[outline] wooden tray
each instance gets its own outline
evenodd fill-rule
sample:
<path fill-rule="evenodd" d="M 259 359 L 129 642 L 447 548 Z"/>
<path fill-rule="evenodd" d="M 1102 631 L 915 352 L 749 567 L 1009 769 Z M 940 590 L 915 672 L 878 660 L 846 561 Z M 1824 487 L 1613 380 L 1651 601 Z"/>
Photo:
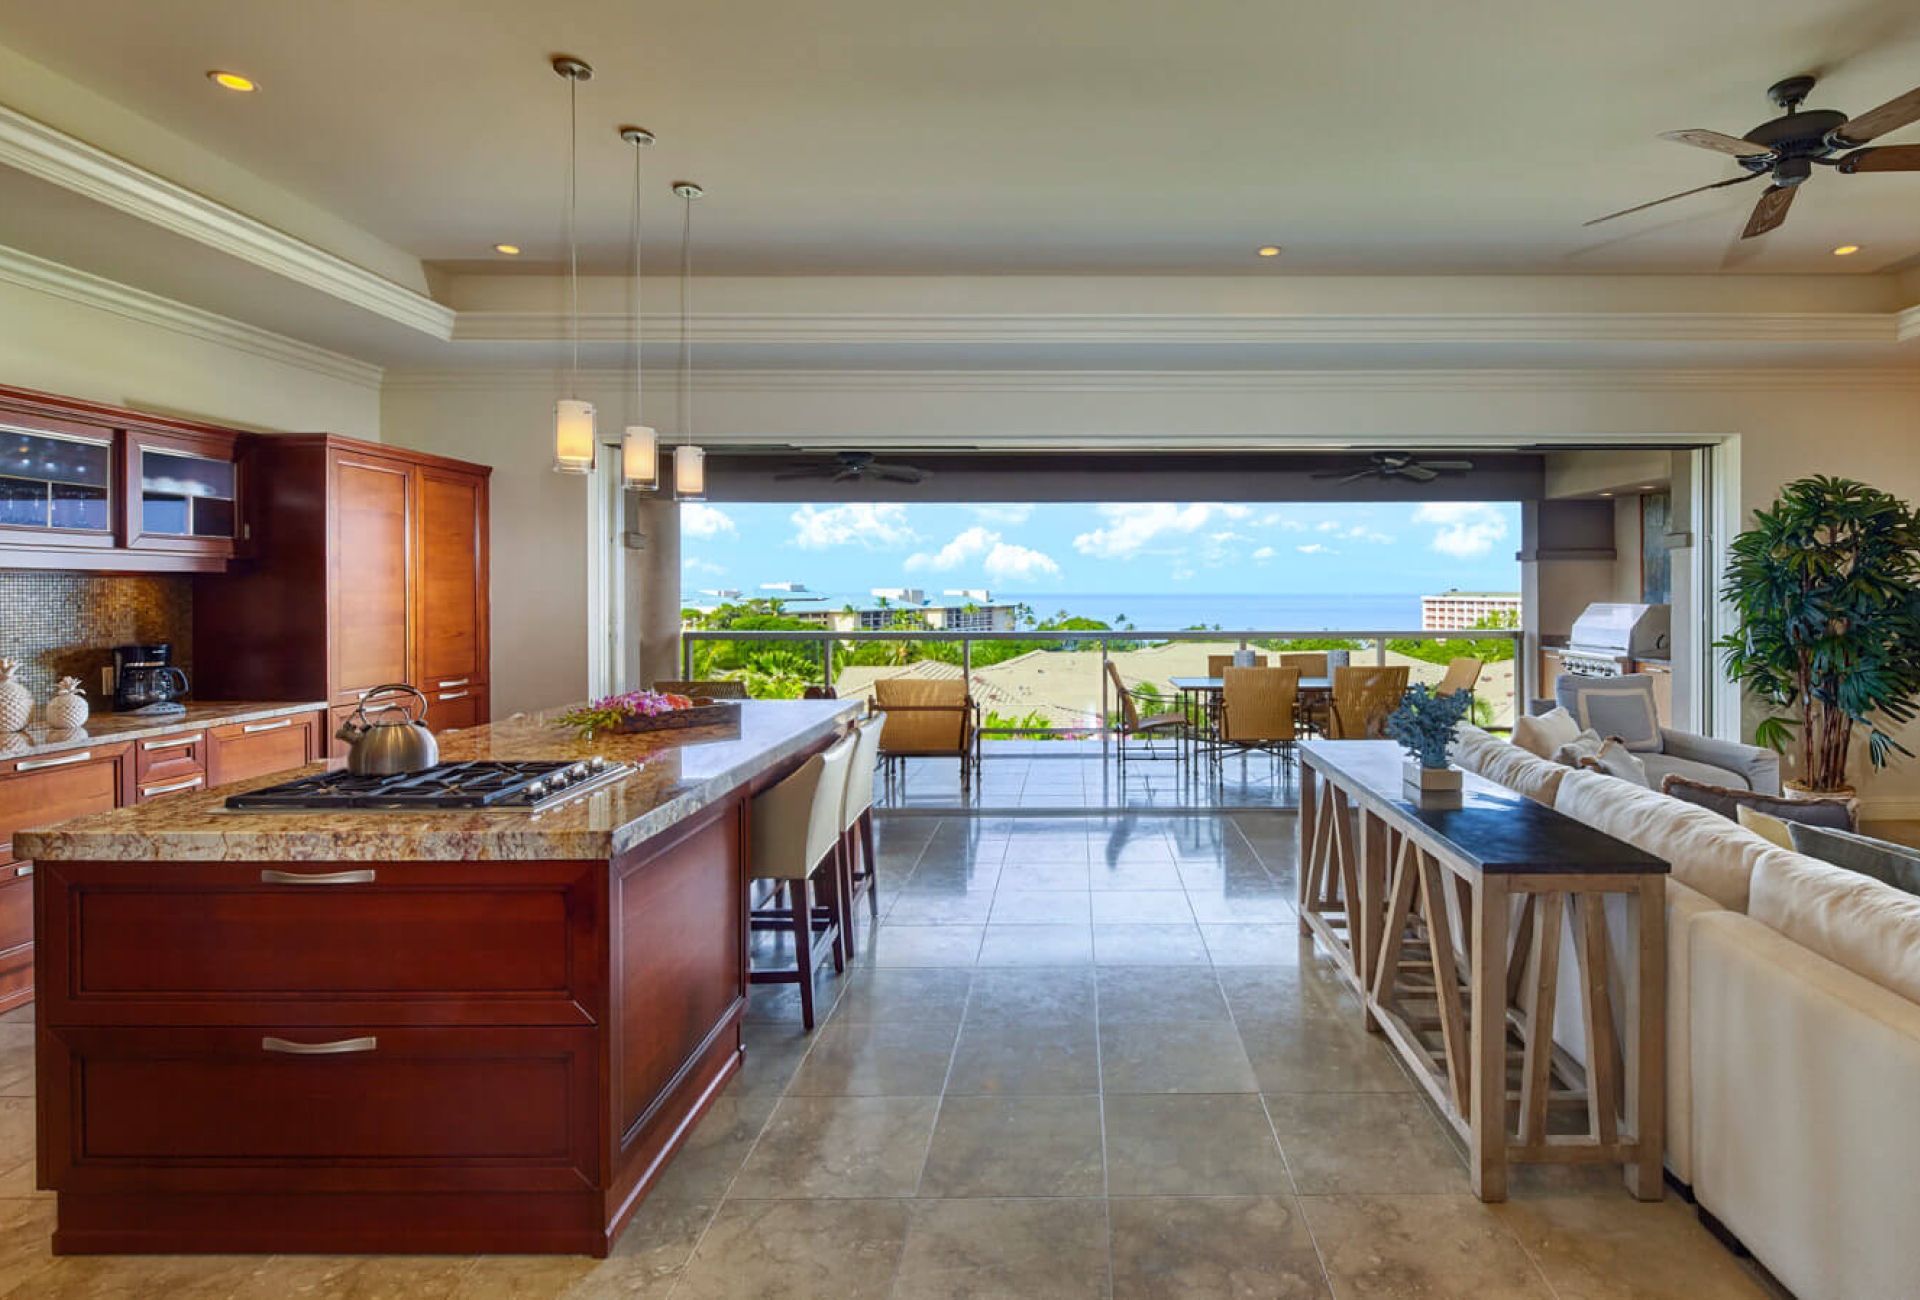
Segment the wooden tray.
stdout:
<path fill-rule="evenodd" d="M 692 707 L 652 716 L 635 716 L 624 720 L 614 730 L 621 734 L 628 734 L 721 725 L 737 725 L 740 717 L 740 701 L 721 701 L 698 699 Z"/>

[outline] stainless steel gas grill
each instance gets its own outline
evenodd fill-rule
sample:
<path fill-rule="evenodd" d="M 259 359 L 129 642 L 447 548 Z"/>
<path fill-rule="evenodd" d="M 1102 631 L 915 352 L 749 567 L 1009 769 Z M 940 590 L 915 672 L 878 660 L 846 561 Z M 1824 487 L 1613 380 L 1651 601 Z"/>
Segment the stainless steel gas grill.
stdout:
<path fill-rule="evenodd" d="M 1585 677 L 1619 676 L 1631 672 L 1634 659 L 1667 658 L 1670 651 L 1671 605 L 1661 604 L 1601 603 L 1591 603 L 1573 623 L 1568 643 L 1561 653 L 1563 671 Z"/>
<path fill-rule="evenodd" d="M 482 808 L 541 813 L 632 774 L 636 767 L 596 757 L 584 761 L 474 762 L 444 763 L 415 773 L 357 775 L 338 770 L 231 796 L 226 801 L 226 808 L 238 811 L 421 811 Z"/>

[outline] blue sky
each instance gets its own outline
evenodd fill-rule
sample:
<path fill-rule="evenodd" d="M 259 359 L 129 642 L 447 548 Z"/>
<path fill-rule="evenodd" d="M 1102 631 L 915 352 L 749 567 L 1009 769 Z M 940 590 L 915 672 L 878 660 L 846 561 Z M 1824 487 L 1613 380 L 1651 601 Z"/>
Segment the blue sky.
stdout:
<path fill-rule="evenodd" d="M 682 504 L 683 588 L 687 595 L 729 587 L 754 595 L 763 583 L 799 581 L 815 592 L 863 593 L 874 587 L 985 588 L 1008 597 L 1044 596 L 1048 592 L 1117 593 L 1276 591 L 1307 593 L 1413 593 L 1450 588 L 1517 590 L 1518 503 L 1426 503 L 1422 504 L 1226 504 L 1220 503 L 931 505 L 873 504 Z"/>

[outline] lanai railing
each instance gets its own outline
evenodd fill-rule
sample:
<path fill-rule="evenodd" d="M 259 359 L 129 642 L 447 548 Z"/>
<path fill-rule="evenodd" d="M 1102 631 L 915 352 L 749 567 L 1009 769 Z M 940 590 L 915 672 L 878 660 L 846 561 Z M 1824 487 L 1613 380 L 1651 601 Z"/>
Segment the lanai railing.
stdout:
<path fill-rule="evenodd" d="M 1203 630 L 1021 631 L 822 630 L 688 630 L 682 633 L 682 677 L 743 675 L 737 667 L 713 669 L 703 647 L 786 647 L 790 653 L 770 657 L 779 673 L 759 678 L 763 687 L 778 679 L 789 691 L 795 678 L 849 695 L 868 694 L 873 680 L 890 675 L 964 676 L 986 719 L 983 737 L 1104 738 L 1119 707 L 1106 666 L 1112 661 L 1129 687 L 1150 686 L 1173 706 L 1176 696 L 1169 677 L 1204 675 L 1206 655 L 1247 648 L 1268 655 L 1346 645 L 1351 664 L 1408 663 L 1412 682 L 1437 682 L 1447 665 L 1393 650 L 1390 643 L 1459 644 L 1461 654 L 1473 653 L 1467 642 L 1503 646 L 1505 655 L 1491 655 L 1476 691 L 1478 721 L 1498 729 L 1508 728 L 1533 687 L 1518 629 L 1424 630 Z M 977 647 L 1026 642 L 1035 647 L 1013 658 L 977 665 Z M 896 663 L 883 653 L 857 655 L 860 646 L 899 646 Z M 846 663 L 850 657 L 882 662 Z M 928 647 L 914 659 L 913 646 Z"/>

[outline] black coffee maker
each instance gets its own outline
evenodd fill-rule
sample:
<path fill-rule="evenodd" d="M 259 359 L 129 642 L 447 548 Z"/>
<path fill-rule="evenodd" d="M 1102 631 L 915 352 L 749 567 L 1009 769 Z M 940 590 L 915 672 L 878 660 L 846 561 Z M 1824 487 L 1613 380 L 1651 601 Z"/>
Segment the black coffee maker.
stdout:
<path fill-rule="evenodd" d="M 177 714 L 186 711 L 179 701 L 187 696 L 189 685 L 185 672 L 171 664 L 172 650 L 170 643 L 151 643 L 116 647 L 112 650 L 114 677 L 114 712 L 135 712 L 151 715 Z"/>

